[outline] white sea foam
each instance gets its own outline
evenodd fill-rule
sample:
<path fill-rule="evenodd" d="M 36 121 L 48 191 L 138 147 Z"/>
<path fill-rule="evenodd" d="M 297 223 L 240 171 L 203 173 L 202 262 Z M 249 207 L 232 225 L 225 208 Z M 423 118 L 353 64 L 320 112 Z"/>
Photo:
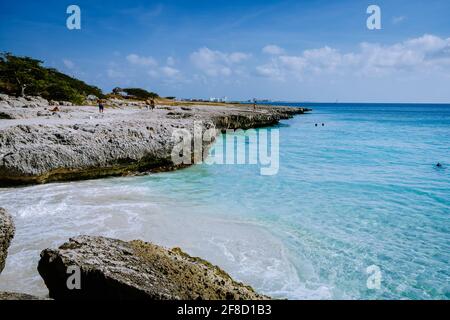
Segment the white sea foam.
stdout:
<path fill-rule="evenodd" d="M 208 215 L 210 208 L 193 205 L 182 201 L 174 202 L 160 194 L 147 185 L 133 184 L 133 178 L 55 184 L 3 190 L 0 194 L 0 201 L 11 213 L 16 221 L 17 233 L 12 243 L 6 267 L 0 278 L 0 290 L 19 291 L 42 295 L 47 291 L 36 269 L 40 251 L 45 248 L 58 246 L 69 238 L 80 234 L 103 235 L 127 240 L 141 239 L 169 247 L 177 246 L 191 254 L 202 257 L 224 269 L 237 279 L 250 284 L 262 292 L 275 296 L 295 298 L 304 297 L 314 297 L 327 298 L 330 294 L 323 288 L 319 288 L 317 292 L 302 287 L 295 268 L 289 260 L 289 254 L 283 244 L 261 226 L 254 223 L 240 221 L 233 218 L 218 218 L 221 214 Z"/>

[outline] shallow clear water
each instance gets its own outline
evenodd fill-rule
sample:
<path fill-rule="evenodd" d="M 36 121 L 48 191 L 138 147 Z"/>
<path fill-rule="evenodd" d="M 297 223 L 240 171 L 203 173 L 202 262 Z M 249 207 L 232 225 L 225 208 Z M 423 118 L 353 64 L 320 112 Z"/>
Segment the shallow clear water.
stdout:
<path fill-rule="evenodd" d="M 46 290 L 36 271 L 40 251 L 49 246 L 53 247 L 78 234 L 106 235 L 127 240 L 138 238 L 168 246 L 179 246 L 220 266 L 233 276 L 272 296 L 289 298 L 348 299 L 450 299 L 450 105 L 330 105 L 312 105 L 313 113 L 282 122 L 278 127 L 280 135 L 280 169 L 276 176 L 262 176 L 257 165 L 197 165 L 184 170 L 141 177 L 116 178 L 0 190 L 0 206 L 6 207 L 15 217 L 17 229 L 5 270 L 0 277 L 0 289 L 45 294 Z M 377 265 L 382 273 L 380 289 L 369 289 L 367 267 Z M 437 162 L 444 163 L 442 168 L 434 167 Z"/>

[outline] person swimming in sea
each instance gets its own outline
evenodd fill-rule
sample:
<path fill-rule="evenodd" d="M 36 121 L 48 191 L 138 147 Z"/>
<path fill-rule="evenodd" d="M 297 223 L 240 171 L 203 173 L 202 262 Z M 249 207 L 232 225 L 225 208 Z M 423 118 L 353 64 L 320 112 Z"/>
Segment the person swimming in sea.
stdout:
<path fill-rule="evenodd" d="M 436 165 L 436 167 L 441 168 L 443 167 L 441 163 L 439 161 Z"/>

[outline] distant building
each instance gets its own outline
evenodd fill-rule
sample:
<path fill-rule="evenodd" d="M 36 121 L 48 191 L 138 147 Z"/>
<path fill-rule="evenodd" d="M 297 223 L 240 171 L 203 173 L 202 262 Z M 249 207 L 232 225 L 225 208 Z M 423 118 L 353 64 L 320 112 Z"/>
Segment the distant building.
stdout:
<path fill-rule="evenodd" d="M 227 102 L 228 98 L 226 97 L 218 98 L 212 97 L 208 100 L 211 102 Z"/>

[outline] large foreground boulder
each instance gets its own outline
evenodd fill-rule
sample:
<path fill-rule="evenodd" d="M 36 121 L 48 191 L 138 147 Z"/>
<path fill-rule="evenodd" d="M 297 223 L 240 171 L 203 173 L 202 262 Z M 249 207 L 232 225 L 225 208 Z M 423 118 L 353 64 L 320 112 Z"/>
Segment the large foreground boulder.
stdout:
<path fill-rule="evenodd" d="M 71 239 L 56 250 L 47 249 L 42 252 L 38 270 L 49 290 L 50 297 L 56 299 L 117 299 L 130 300 L 181 299 L 185 300 L 202 299 L 214 300 L 225 299 L 267 299 L 267 297 L 256 293 L 251 287 L 235 281 L 221 269 L 200 258 L 191 257 L 177 248 L 169 250 L 143 241 L 135 241 L 127 242 L 103 237 L 81 236 Z M 80 289 L 68 289 L 67 282 L 76 287 L 76 274 L 79 269 L 80 278 Z"/>
<path fill-rule="evenodd" d="M 0 274 L 4 268 L 8 250 L 10 244 L 13 237 L 15 233 L 15 229 L 13 221 L 11 216 L 7 213 L 5 209 L 0 208 Z"/>

